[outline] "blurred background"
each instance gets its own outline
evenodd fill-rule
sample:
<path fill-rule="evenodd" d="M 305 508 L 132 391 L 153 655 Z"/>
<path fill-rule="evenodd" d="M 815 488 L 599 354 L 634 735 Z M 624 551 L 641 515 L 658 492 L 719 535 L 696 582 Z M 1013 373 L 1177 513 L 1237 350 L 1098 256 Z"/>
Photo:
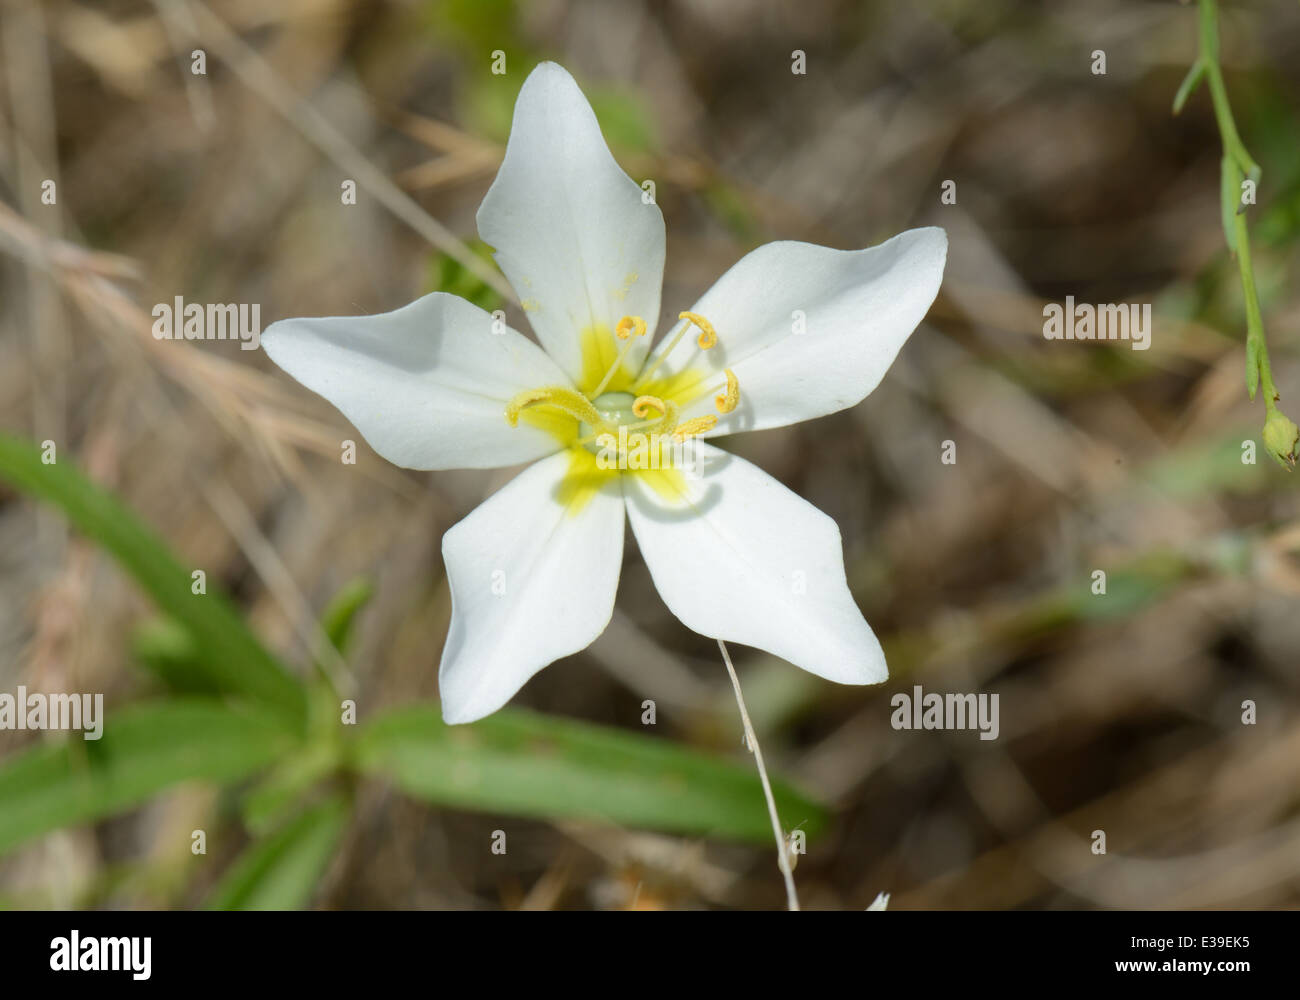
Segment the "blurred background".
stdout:
<path fill-rule="evenodd" d="M 411 473 L 383 463 L 333 409 L 238 343 L 155 341 L 150 307 L 171 301 L 260 303 L 261 318 L 386 312 L 436 288 L 461 294 L 527 328 L 522 312 L 479 277 L 475 211 L 500 162 L 516 92 L 538 60 L 559 60 L 583 85 L 618 160 L 635 180 L 654 179 L 669 233 L 663 309 L 675 315 L 750 248 L 778 238 L 860 249 L 917 224 L 945 226 L 952 246 L 941 295 L 881 386 L 859 407 L 817 421 L 724 442 L 832 516 L 841 528 L 852 592 L 887 649 L 891 679 L 877 688 L 836 687 L 750 648 L 732 648 L 770 769 L 825 810 L 794 873 L 805 908 L 864 908 L 883 890 L 894 909 L 1291 907 L 1300 902 L 1300 515 L 1294 474 L 1242 450 L 1263 425 L 1263 407 L 1246 396 L 1242 287 L 1219 222 L 1219 135 L 1204 87 L 1175 118 L 1170 102 L 1196 52 L 1196 8 L 1173 2 L 982 3 L 723 0 L 544 0 L 17 2 L 0 5 L 0 423 L 14 438 L 47 441 L 231 598 L 237 620 L 302 679 L 315 659 L 366 719 L 437 698 L 437 666 L 450 615 L 440 536 L 514 472 Z M 76 802 L 0 836 L 0 905 L 27 907 L 182 907 L 259 900 L 324 908 L 762 908 L 783 906 L 783 888 L 755 784 L 749 836 L 716 835 L 708 822 L 608 822 L 400 795 L 401 781 L 342 778 L 328 767 L 275 777 L 288 753 L 267 752 L 269 779 L 235 769 L 128 795 L 62 753 L 63 736 L 0 731 L 0 814 L 22 815 L 16 792 L 60 794 L 41 767 L 91 776 Z M 187 635 L 59 505 L 41 502 L 0 476 L 0 690 L 104 692 L 107 747 L 120 714 L 187 685 Z M 686 630 L 658 599 L 630 534 L 614 623 L 589 650 L 544 669 L 512 704 L 623 731 L 753 771 L 717 645 Z M 1240 133 L 1264 174 L 1249 224 L 1282 408 L 1299 411 L 1300 9 L 1290 0 L 1223 7 L 1223 66 Z M 914 686 L 1000 695 L 1000 736 L 893 730 L 889 696 Z M 1043 305 L 1065 299 L 1153 304 L 1152 348 L 1044 340 Z M 272 782 L 309 803 L 287 833 L 249 818 L 249 782 Z M 247 880 L 280 857 L 299 875 L 293 894 L 262 896 Z M 344 608 L 347 656 L 319 648 L 320 628 Z M 340 463 L 340 441 L 357 439 L 357 464 Z M 337 788 L 347 805 L 335 814 L 318 787 Z M 506 856 L 488 850 L 496 829 L 509 833 Z M 357 180 L 357 204 L 340 204 L 345 179 Z M 193 853 L 191 830 L 208 831 L 207 854 Z M 640 722 L 646 698 L 658 706 L 654 729 Z M 809 818 L 783 807 L 787 828 Z"/>

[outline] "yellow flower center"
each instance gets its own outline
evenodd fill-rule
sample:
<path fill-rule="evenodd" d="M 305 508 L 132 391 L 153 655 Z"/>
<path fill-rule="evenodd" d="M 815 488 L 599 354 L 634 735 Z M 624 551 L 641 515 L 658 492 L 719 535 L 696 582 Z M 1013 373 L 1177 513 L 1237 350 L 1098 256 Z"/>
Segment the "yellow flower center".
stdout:
<path fill-rule="evenodd" d="M 505 417 L 512 427 L 521 421 L 552 433 L 571 453 L 571 465 L 560 490 L 561 499 L 576 513 L 611 477 L 624 473 L 639 475 L 660 494 L 674 499 L 684 494 L 682 446 L 717 426 L 720 417 L 712 414 L 679 421 L 679 413 L 688 405 L 712 391 L 717 412 L 724 417 L 735 410 L 739 401 L 739 384 L 731 369 L 724 370 L 725 384 L 714 386 L 717 378 L 704 369 L 687 366 L 670 376 L 654 376 L 693 325 L 701 331 L 694 345 L 702 352 L 717 345 L 718 335 L 710 320 L 695 313 L 682 311 L 678 329 L 650 366 L 635 374 L 626 367 L 626 359 L 633 344 L 648 331 L 643 317 L 625 315 L 611 332 L 607 326 L 582 331 L 583 365 L 578 387 L 544 386 L 520 392 L 507 403 Z"/>

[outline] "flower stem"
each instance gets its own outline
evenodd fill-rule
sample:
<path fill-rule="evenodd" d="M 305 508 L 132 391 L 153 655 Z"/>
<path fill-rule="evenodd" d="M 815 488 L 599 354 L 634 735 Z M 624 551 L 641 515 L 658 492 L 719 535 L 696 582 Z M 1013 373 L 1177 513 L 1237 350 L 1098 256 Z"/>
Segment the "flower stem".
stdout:
<path fill-rule="evenodd" d="M 1219 60 L 1218 10 L 1216 0 L 1199 0 L 1198 56 L 1175 100 L 1176 112 L 1202 79 L 1207 82 L 1224 151 L 1224 178 L 1221 186 L 1222 210 L 1226 241 L 1237 256 L 1246 312 L 1246 374 L 1248 393 L 1254 399 L 1257 387 L 1262 385 L 1266 417 L 1262 437 L 1269 454 L 1285 468 L 1294 467 L 1300 447 L 1300 429 L 1276 406 L 1280 398 L 1272 374 L 1253 267 L 1241 183 L 1244 177 L 1258 186 L 1262 170 L 1246 150 L 1235 125 Z"/>
<path fill-rule="evenodd" d="M 778 863 L 784 879 L 787 897 L 787 903 L 789 911 L 799 911 L 800 907 L 794 883 L 787 842 L 780 822 L 773 794 L 763 759 L 761 749 L 748 714 L 738 678 L 723 640 L 719 639 L 718 644 L 734 690 L 748 746 L 753 752 L 761 781 L 778 850 Z"/>
<path fill-rule="evenodd" d="M 1225 151 L 1248 177 L 1258 183 L 1262 170 L 1245 149 L 1236 128 L 1219 62 L 1219 44 L 1217 4 L 1216 0 L 1199 0 L 1199 28 L 1200 62 L 1205 68 L 1205 77 L 1210 88 L 1215 116 Z"/>
<path fill-rule="evenodd" d="M 1264 393 L 1265 410 L 1274 409 L 1279 396 L 1273 381 L 1252 263 L 1248 231 L 1244 215 L 1239 213 L 1233 217 L 1240 277 L 1246 309 L 1248 357 L 1253 358 L 1258 366 L 1258 373 Z M 1251 382 L 1253 388 L 1253 375 Z"/>

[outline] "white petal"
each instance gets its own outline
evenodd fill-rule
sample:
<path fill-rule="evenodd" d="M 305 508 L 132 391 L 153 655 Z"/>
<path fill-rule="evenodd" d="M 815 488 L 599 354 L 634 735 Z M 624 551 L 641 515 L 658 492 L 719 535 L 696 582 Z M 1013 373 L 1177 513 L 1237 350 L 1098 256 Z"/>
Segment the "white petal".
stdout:
<path fill-rule="evenodd" d="M 681 475 L 675 480 L 682 491 L 675 502 L 663 496 L 671 476 L 655 478 L 656 490 L 641 475 L 624 476 L 628 515 L 644 559 L 657 588 L 670 610 L 688 627 L 704 635 L 759 647 L 828 680 L 850 684 L 879 683 L 888 676 L 881 647 L 848 591 L 839 530 L 833 520 L 750 463 L 704 443 L 699 444 L 705 472 L 696 480 Z"/>
<path fill-rule="evenodd" d="M 626 363 L 630 373 L 637 371 L 657 325 L 665 250 L 663 215 L 653 200 L 645 204 L 640 187 L 616 164 L 603 139 L 595 116 L 571 75 L 554 63 L 541 63 L 528 77 L 519 93 L 504 161 L 477 214 L 480 237 L 495 249 L 497 261 L 518 294 L 541 343 L 581 389 L 591 390 L 617 354 L 612 331 L 624 315 L 638 315 L 646 321 L 649 332 L 632 347 Z M 606 363 L 593 373 L 583 370 L 582 337 L 587 330 L 596 330 Z"/>
<path fill-rule="evenodd" d="M 503 324 L 494 329 L 492 316 L 457 296 L 435 292 L 392 312 L 368 316 L 288 319 L 273 323 L 262 335 L 262 344 L 271 359 L 298 381 L 336 406 L 378 454 L 396 465 L 416 469 L 487 468 L 522 463 L 555 452 L 561 443 L 552 435 L 523 423 L 511 428 L 503 413 L 508 399 L 524 389 L 568 383 L 567 379 L 537 345 Z"/>
<path fill-rule="evenodd" d="M 452 619 L 439 673 L 443 715 L 448 723 L 472 722 L 499 709 L 539 670 L 555 660 L 585 648 L 604 630 L 612 614 L 623 550 L 624 508 L 618 477 L 608 477 L 581 503 L 570 502 L 565 491 L 573 485 L 570 453 L 561 453 L 536 462 L 444 534 L 443 551 L 451 588 Z"/>
<path fill-rule="evenodd" d="M 878 384 L 904 343 L 927 312 L 940 287 L 947 249 L 946 233 L 937 227 L 909 230 L 876 247 L 855 251 L 841 251 L 800 242 L 772 242 L 742 257 L 692 308 L 715 326 L 719 343 L 708 352 L 696 349 L 693 329 L 657 371 L 655 377 L 692 368 L 700 370 L 699 398 L 683 409 L 683 419 L 715 412 L 712 398 L 724 384 L 723 369 L 732 369 L 739 383 L 740 406 L 721 420 L 710 436 L 781 426 L 835 412 L 858 403 Z"/>

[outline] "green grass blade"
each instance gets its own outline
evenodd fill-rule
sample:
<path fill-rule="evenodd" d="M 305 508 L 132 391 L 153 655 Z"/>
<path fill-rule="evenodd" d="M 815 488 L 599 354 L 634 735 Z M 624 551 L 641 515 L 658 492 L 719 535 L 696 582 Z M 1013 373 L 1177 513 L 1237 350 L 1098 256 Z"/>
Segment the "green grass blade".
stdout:
<path fill-rule="evenodd" d="M 121 709 L 105 720 L 101 740 L 87 742 L 79 733 L 60 744 L 41 744 L 0 762 L 0 854 L 26 840 L 69 825 L 91 821 L 129 809 L 176 783 L 189 780 L 229 782 L 266 767 L 292 747 L 294 738 L 287 734 L 279 717 L 258 706 L 231 706 L 213 699 L 180 699 L 139 704 Z"/>
<path fill-rule="evenodd" d="M 368 577 L 357 577 L 348 582 L 328 603 L 321 616 L 321 627 L 337 652 L 342 656 L 346 656 L 349 650 L 356 617 L 374 595 L 374 585 Z"/>
<path fill-rule="evenodd" d="M 317 884 L 333 856 L 347 825 L 350 810 L 343 795 L 336 795 L 307 809 L 285 826 L 251 845 L 224 876 L 207 902 L 209 910 L 292 910 L 302 908 L 309 902 Z"/>
<path fill-rule="evenodd" d="M 376 718 L 361 731 L 355 751 L 357 767 L 371 775 L 385 775 L 412 797 L 437 804 L 508 814 L 602 820 L 625 826 L 767 843 L 772 835 L 762 790 L 752 760 L 729 762 L 654 737 L 516 710 L 505 710 L 472 725 L 450 727 L 443 723 L 437 705 L 416 705 Z M 777 781 L 774 790 L 783 824 L 789 829 L 799 827 L 811 834 L 825 823 L 824 809 Z"/>
<path fill-rule="evenodd" d="M 192 595 L 190 571 L 181 566 L 164 543 L 115 497 L 88 480 L 67 460 L 43 465 L 40 451 L 32 443 L 0 432 L 0 477 L 32 496 L 60 508 L 76 528 L 105 548 L 154 600 L 159 608 L 193 633 L 199 666 L 221 689 L 243 693 L 279 711 L 298 725 L 306 719 L 306 700 L 302 685 L 290 675 L 253 635 L 228 599 L 209 585 L 206 595 Z"/>

